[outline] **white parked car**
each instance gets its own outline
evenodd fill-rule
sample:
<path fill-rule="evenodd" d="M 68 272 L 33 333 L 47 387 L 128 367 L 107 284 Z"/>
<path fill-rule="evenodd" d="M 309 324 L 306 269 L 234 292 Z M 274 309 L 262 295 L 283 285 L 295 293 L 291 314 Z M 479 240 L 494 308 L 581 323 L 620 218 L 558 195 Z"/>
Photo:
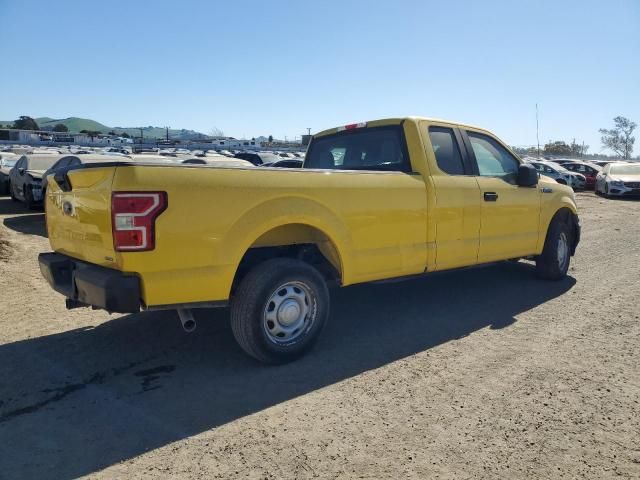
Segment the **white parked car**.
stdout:
<path fill-rule="evenodd" d="M 636 196 L 640 197 L 640 163 L 616 163 L 607 164 L 600 173 L 596 176 L 595 192 L 603 194 L 607 197 L 614 196 Z"/>
<path fill-rule="evenodd" d="M 7 152 L 0 152 L 0 194 L 4 195 L 9 192 L 9 177 L 10 171 L 18 160 L 19 160 L 20 156 L 13 153 Z"/>
<path fill-rule="evenodd" d="M 556 180 L 558 183 L 567 185 L 576 190 L 583 189 L 586 187 L 586 179 L 583 175 L 570 171 L 559 165 L 552 162 L 532 161 L 528 162 L 533 165 L 540 174 Z"/>
<path fill-rule="evenodd" d="M 61 158 L 61 155 L 45 154 L 36 154 L 32 155 L 23 155 L 16 163 L 10 172 L 9 179 L 10 183 L 9 188 L 10 197 L 15 201 L 21 201 L 25 203 L 28 208 L 32 209 L 42 203 L 43 196 L 42 185 L 42 180 L 43 174 Z"/>

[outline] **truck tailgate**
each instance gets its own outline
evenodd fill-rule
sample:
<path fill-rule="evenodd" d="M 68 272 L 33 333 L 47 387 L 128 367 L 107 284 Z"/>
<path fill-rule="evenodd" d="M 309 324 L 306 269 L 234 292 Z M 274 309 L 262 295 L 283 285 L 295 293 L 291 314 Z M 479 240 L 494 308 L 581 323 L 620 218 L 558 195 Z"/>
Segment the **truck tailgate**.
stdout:
<path fill-rule="evenodd" d="M 73 169 L 49 176 L 45 202 L 48 236 L 53 250 L 81 260 L 104 266 L 115 267 L 116 257 L 113 244 L 111 221 L 111 188 L 116 166 L 104 166 L 92 165 L 91 168 Z"/>

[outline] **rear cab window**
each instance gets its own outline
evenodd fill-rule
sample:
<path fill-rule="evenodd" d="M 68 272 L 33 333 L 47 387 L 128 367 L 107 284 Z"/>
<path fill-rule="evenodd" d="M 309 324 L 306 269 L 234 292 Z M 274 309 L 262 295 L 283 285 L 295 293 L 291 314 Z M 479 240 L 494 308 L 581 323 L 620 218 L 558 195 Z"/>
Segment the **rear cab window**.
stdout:
<path fill-rule="evenodd" d="M 332 134 L 315 138 L 311 142 L 303 167 L 309 169 L 385 171 L 411 172 L 411 167 L 401 124 L 388 126 L 356 128 L 351 130 L 345 130 Z"/>
<path fill-rule="evenodd" d="M 453 175 L 465 175 L 464 166 L 461 151 L 452 128 L 435 126 L 430 126 L 428 130 L 431 143 L 437 163 L 439 169 L 448 174 Z"/>

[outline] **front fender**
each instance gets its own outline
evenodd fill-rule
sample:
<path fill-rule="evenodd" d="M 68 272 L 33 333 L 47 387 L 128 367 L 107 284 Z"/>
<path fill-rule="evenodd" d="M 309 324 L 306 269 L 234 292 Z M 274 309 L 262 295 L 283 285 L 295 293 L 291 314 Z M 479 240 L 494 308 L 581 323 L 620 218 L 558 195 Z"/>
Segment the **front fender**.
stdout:
<path fill-rule="evenodd" d="M 552 220 L 558 215 L 572 214 L 572 225 L 578 229 L 577 239 L 579 239 L 579 222 L 578 211 L 573 191 L 568 187 L 557 184 L 555 185 L 546 187 L 556 189 L 556 193 L 552 196 L 546 197 L 543 195 L 541 204 L 540 229 L 537 245 L 537 253 L 540 254 L 543 250 L 548 230 Z M 574 252 L 576 242 L 574 242 Z M 574 231 L 574 237 L 576 236 Z"/>

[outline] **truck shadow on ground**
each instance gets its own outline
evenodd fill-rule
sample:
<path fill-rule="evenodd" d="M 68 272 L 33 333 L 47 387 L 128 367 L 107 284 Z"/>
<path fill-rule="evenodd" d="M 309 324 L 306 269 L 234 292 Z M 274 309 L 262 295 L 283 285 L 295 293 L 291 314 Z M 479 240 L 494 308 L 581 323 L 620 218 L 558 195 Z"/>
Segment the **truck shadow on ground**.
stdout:
<path fill-rule="evenodd" d="M 5 218 L 3 221 L 4 226 L 19 233 L 34 235 L 46 238 L 47 236 L 44 214 L 42 213 L 33 213 L 31 214 Z"/>
<path fill-rule="evenodd" d="M 463 272 L 450 272 L 400 283 L 356 286 L 332 292 L 333 302 L 330 321 L 313 353 L 294 363 L 276 367 L 262 366 L 243 354 L 233 341 L 226 309 L 199 311 L 197 333 L 184 335 L 174 312 L 149 312 L 124 316 L 91 328 L 79 329 L 0 346 L 0 441 L 4 448 L 0 460 L 0 472 L 10 478 L 73 478 L 88 474 L 335 383 L 486 328 L 501 329 L 513 324 L 517 315 L 561 295 L 571 289 L 576 282 L 571 276 L 559 282 L 544 282 L 535 278 L 530 264 L 506 263 Z"/>
<path fill-rule="evenodd" d="M 22 202 L 16 201 L 11 200 L 11 198 L 7 196 L 2 196 L 0 199 L 0 215 L 22 214 L 35 213 L 41 213 L 44 211 L 42 209 L 38 210 L 29 210 Z"/>
<path fill-rule="evenodd" d="M 31 235 L 35 235 L 43 237 L 47 237 L 44 214 L 41 210 L 30 210 L 22 203 L 13 201 L 8 197 L 0 198 L 0 215 L 10 215 L 14 214 L 17 216 L 8 217 L 3 220 L 3 224 L 8 228 L 17 232 Z"/>

